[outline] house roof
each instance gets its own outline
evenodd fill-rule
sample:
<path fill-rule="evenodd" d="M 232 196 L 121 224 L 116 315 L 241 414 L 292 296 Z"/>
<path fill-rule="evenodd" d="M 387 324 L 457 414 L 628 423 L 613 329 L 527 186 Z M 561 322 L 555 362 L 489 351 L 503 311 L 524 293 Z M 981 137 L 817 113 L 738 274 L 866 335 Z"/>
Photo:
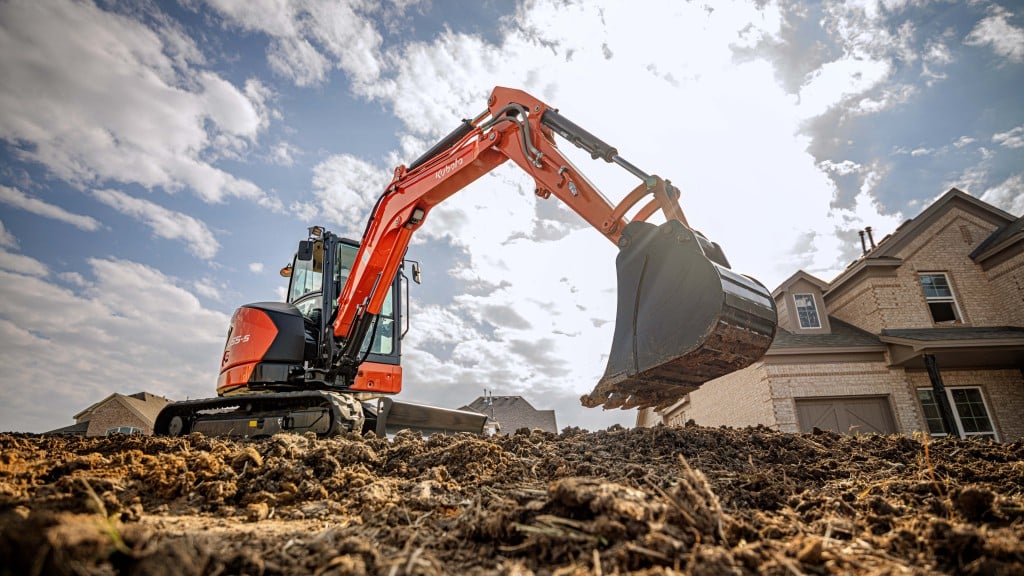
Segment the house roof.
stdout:
<path fill-rule="evenodd" d="M 89 425 L 89 421 L 78 423 L 45 432 L 44 434 L 55 434 L 78 435 L 83 435 L 87 432 Z"/>
<path fill-rule="evenodd" d="M 1000 366 L 1024 368 L 1024 327 L 951 327 L 907 329 L 883 329 L 879 339 L 890 346 L 890 364 L 919 368 L 924 366 L 925 356 L 933 356 L 939 365 L 945 368 L 965 368 L 979 366 Z"/>
<path fill-rule="evenodd" d="M 166 406 L 170 401 L 164 397 L 156 396 L 145 392 L 141 392 L 133 395 L 123 397 L 122 400 L 144 417 L 145 421 L 150 422 L 155 422 L 157 416 L 164 406 Z"/>
<path fill-rule="evenodd" d="M 981 261 L 1001 252 L 1019 242 L 1024 241 L 1024 215 L 996 231 L 975 248 L 969 256 L 976 261 Z"/>
<path fill-rule="evenodd" d="M 499 423 L 504 433 L 510 433 L 522 428 L 532 429 L 537 428 L 551 432 L 557 432 L 557 427 L 554 410 L 537 410 L 526 400 L 520 396 L 489 396 L 485 397 L 479 397 L 467 406 L 462 407 L 463 410 L 471 410 L 487 415 Z"/>
<path fill-rule="evenodd" d="M 968 212 L 997 226 L 1001 229 L 1019 219 L 1000 209 L 976 198 L 956 188 L 952 188 L 914 218 L 906 221 L 897 228 L 895 232 L 885 237 L 873 248 L 853 263 L 829 284 L 829 292 L 834 292 L 848 280 L 867 268 L 876 267 L 898 266 L 903 262 L 898 256 L 900 250 L 955 205 Z"/>
<path fill-rule="evenodd" d="M 782 282 L 772 293 L 773 297 L 777 297 L 783 292 L 799 280 L 805 280 L 816 286 L 823 291 L 828 289 L 829 284 L 822 280 L 802 270 L 799 270 Z"/>
<path fill-rule="evenodd" d="M 1024 328 L 1011 326 L 997 327 L 969 327 L 960 326 L 956 327 L 925 328 L 911 329 L 882 329 L 881 334 L 882 339 L 890 341 L 903 340 L 921 342 L 953 342 L 974 341 L 978 340 L 990 342 L 999 341 L 1019 341 L 1024 344 Z"/>
<path fill-rule="evenodd" d="M 956 188 L 951 189 L 925 209 L 918 216 L 905 222 L 892 234 L 882 239 L 874 250 L 869 251 L 868 256 L 894 256 L 909 241 L 913 239 L 920 230 L 926 227 L 943 214 L 955 203 L 976 215 L 1003 226 L 1015 220 L 1014 216 L 992 205 L 978 199 Z"/>
<path fill-rule="evenodd" d="M 75 419 L 87 422 L 92 413 L 102 406 L 110 402 L 117 402 L 123 405 L 141 419 L 147 422 L 154 422 L 161 409 L 171 401 L 166 398 L 146 392 L 139 392 L 131 395 L 125 395 L 117 393 L 112 394 L 75 415 Z"/>
<path fill-rule="evenodd" d="M 829 349 L 830 352 L 838 348 L 871 348 L 882 350 L 884 346 L 878 336 L 847 323 L 832 316 L 828 316 L 831 333 L 825 334 L 816 334 L 794 333 L 779 327 L 774 340 L 767 353 L 784 351 L 788 353 L 794 349 L 815 348 Z"/>

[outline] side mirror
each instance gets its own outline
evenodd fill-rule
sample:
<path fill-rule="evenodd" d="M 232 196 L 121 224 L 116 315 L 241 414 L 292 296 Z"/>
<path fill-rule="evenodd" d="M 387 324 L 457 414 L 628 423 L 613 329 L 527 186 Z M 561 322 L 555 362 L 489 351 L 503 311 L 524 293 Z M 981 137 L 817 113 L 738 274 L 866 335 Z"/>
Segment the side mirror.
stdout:
<path fill-rule="evenodd" d="M 421 284 L 421 273 L 420 266 L 419 262 L 412 262 L 412 267 L 413 281 L 418 284 Z"/>
<path fill-rule="evenodd" d="M 308 240 L 300 241 L 296 257 L 300 261 L 308 261 L 312 260 L 313 254 L 313 241 Z"/>

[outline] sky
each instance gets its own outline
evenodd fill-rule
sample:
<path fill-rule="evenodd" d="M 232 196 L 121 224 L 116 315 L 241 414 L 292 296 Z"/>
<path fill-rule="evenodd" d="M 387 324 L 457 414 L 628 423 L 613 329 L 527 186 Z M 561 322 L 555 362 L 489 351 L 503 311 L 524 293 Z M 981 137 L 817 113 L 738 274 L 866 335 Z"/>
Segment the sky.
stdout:
<path fill-rule="evenodd" d="M 0 8 L 0 430 L 41 432 L 73 423 L 73 415 L 110 394 L 146 391 L 176 399 L 212 397 L 230 315 L 242 303 L 283 299 L 286 280 L 277 275 L 313 224 L 358 240 L 370 210 L 398 165 L 410 162 L 460 123 L 482 112 L 495 85 L 524 89 L 614 146 L 634 165 L 669 179 L 682 190 L 681 204 L 691 225 L 722 246 L 734 269 L 773 288 L 799 269 L 829 281 L 860 254 L 859 231 L 871 225 L 878 240 L 954 186 L 1017 216 L 1024 211 L 1024 10 L 1017 2 L 912 0 L 715 2 L 558 0 L 456 2 L 452 0 L 292 0 L 3 0 Z M 408 256 L 423 263 L 423 284 L 412 287 L 411 329 L 403 342 L 404 400 L 458 408 L 484 393 L 523 396 L 539 409 L 555 409 L 559 428 L 633 425 L 636 412 L 582 408 L 578 401 L 604 372 L 615 313 L 615 247 L 553 198 L 537 199 L 531 179 L 508 162 L 433 210 L 415 237 Z M 613 203 L 637 184 L 634 177 L 563 144 L 562 149 Z"/>

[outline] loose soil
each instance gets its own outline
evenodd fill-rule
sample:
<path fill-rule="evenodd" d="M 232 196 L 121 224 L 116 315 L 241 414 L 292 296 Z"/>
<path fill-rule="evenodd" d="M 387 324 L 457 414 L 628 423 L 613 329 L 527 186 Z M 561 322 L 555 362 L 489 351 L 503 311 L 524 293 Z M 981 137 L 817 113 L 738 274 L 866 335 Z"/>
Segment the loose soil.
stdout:
<path fill-rule="evenodd" d="M 777 433 L 766 429 L 710 429 L 690 426 L 589 432 L 567 428 L 561 435 L 523 431 L 507 437 L 435 436 L 425 439 L 403 432 L 391 440 L 354 436 L 326 439 L 288 434 L 246 442 L 192 435 L 182 438 L 119 436 L 99 439 L 0 434 L 0 574 L 394 574 L 505 574 L 509 575 L 716 574 L 941 574 L 1024 575 L 1024 442 L 934 441 L 897 436 Z"/>

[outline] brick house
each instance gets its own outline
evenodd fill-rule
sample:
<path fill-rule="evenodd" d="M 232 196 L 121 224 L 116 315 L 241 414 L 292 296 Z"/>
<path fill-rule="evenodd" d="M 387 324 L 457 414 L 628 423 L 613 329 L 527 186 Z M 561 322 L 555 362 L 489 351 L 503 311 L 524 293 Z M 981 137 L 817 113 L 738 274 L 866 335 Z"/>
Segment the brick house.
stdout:
<path fill-rule="evenodd" d="M 112 394 L 75 415 L 76 424 L 48 432 L 46 434 L 78 434 L 91 437 L 108 435 L 117 432 L 122 433 L 151 435 L 156 417 L 162 408 L 171 401 L 144 391 L 129 395 Z"/>
<path fill-rule="evenodd" d="M 779 331 L 764 359 L 743 370 L 711 381 L 663 411 L 640 410 L 637 425 L 676 424 L 692 420 L 701 425 L 762 425 L 789 432 L 829 429 L 842 432 L 925 433 L 936 435 L 983 436 L 1006 442 L 1024 437 L 1024 221 L 954 188 L 876 244 L 869 228 L 861 235 L 864 254 L 829 283 L 799 270 L 772 292 L 779 312 Z"/>
<path fill-rule="evenodd" d="M 558 432 L 554 410 L 537 410 L 526 400 L 520 396 L 496 396 L 488 395 L 479 397 L 467 406 L 460 408 L 462 410 L 470 410 L 489 416 L 484 428 L 495 434 L 502 434 L 509 435 L 522 428 L 535 429 L 556 433 Z"/>

